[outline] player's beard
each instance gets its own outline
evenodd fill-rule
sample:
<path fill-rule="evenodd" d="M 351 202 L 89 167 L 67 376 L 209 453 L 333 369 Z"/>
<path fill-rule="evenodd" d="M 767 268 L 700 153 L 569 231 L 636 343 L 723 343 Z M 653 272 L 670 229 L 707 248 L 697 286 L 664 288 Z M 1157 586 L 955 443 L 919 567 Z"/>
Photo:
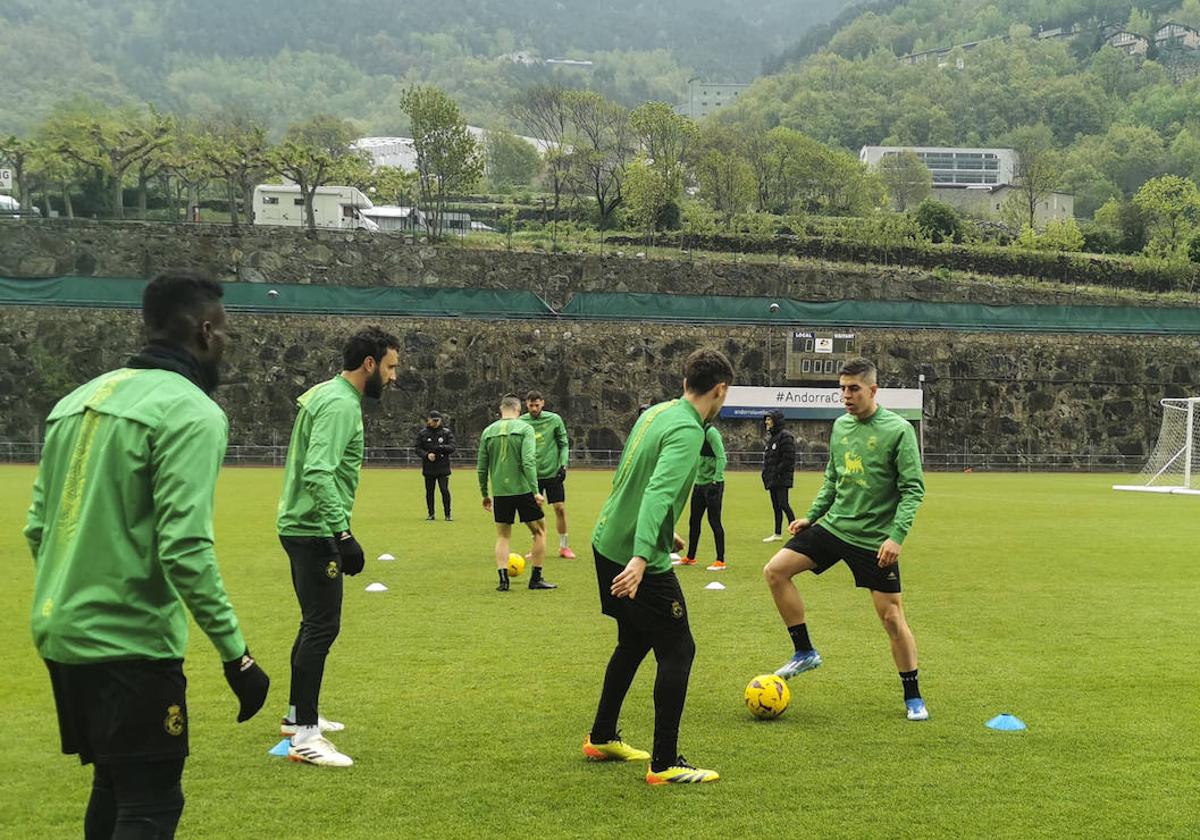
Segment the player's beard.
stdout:
<path fill-rule="evenodd" d="M 377 400 L 381 398 L 384 386 L 381 369 L 376 368 L 375 372 L 365 381 L 364 392 L 365 396 Z"/>

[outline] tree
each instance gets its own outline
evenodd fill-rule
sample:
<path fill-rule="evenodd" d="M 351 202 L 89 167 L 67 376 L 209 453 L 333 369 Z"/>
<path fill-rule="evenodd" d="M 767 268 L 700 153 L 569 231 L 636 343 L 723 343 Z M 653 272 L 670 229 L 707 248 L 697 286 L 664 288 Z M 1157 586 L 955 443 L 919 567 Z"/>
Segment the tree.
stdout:
<path fill-rule="evenodd" d="M 958 234 L 960 222 L 958 214 L 950 205 L 928 198 L 921 202 L 916 209 L 914 217 L 917 224 L 923 234 L 935 243 L 952 240 Z"/>
<path fill-rule="evenodd" d="M 878 166 L 878 173 L 892 200 L 894 208 L 900 212 L 918 204 L 930 195 L 932 190 L 932 173 L 914 152 L 906 149 L 896 154 L 890 154 L 883 157 Z"/>
<path fill-rule="evenodd" d="M 514 118 L 538 139 L 546 143 L 543 158 L 553 197 L 554 222 L 555 226 L 562 193 L 569 177 L 571 165 L 571 155 L 567 140 L 572 125 L 566 89 L 556 85 L 537 85 L 524 91 L 510 104 L 509 109 Z"/>
<path fill-rule="evenodd" d="M 700 193 L 721 217 L 725 226 L 729 226 L 734 216 L 743 212 L 755 197 L 755 182 L 754 171 L 745 157 L 745 144 L 741 134 L 733 127 L 719 124 L 706 133 L 695 168 L 695 175 L 700 187 Z"/>
<path fill-rule="evenodd" d="M 658 226 L 663 210 L 673 198 L 665 175 L 648 161 L 645 156 L 640 156 L 627 166 L 624 185 L 626 216 L 646 237 L 648 244 L 652 241 L 654 233 Z"/>
<path fill-rule="evenodd" d="M 22 140 L 11 134 L 7 139 L 0 140 L 0 161 L 12 169 L 16 195 L 22 207 L 28 208 L 32 206 L 30 202 L 31 194 L 27 189 L 25 175 L 28 166 L 37 152 L 37 144 L 30 140 Z"/>
<path fill-rule="evenodd" d="M 303 201 L 306 223 L 310 231 L 316 229 L 313 198 L 318 187 L 347 178 L 356 170 L 360 171 L 368 165 L 364 155 L 350 147 L 357 133 L 348 121 L 326 114 L 314 116 L 306 122 L 291 125 L 282 143 L 273 150 L 270 156 L 272 170 L 298 184 Z"/>
<path fill-rule="evenodd" d="M 1017 152 L 1018 158 L 1014 168 L 1014 184 L 1016 191 L 1012 200 L 1013 206 L 1020 209 L 1021 223 L 1035 228 L 1037 205 L 1058 187 L 1061 175 L 1061 157 L 1053 148 L 1053 135 L 1044 124 L 1039 124 L 1015 130 L 1008 135 L 1008 144 Z"/>
<path fill-rule="evenodd" d="M 152 107 L 146 112 L 131 108 L 114 111 L 96 111 L 85 104 L 76 103 L 52 118 L 47 131 L 57 138 L 56 151 L 95 171 L 103 178 L 108 178 L 112 218 L 124 219 L 123 190 L 126 174 L 142 160 L 170 142 L 175 123 L 174 117 L 160 114 Z"/>
<path fill-rule="evenodd" d="M 198 152 L 216 176 L 226 182 L 231 225 L 237 226 L 239 222 L 237 203 L 238 197 L 242 200 L 243 216 L 248 224 L 253 224 L 255 211 L 253 205 L 254 190 L 271 171 L 271 147 L 265 128 L 255 120 L 242 115 L 234 115 L 218 122 L 199 138 Z"/>
<path fill-rule="evenodd" d="M 429 219 L 431 238 L 439 238 L 442 233 L 445 208 L 449 195 L 470 191 L 483 174 L 484 161 L 474 137 L 470 133 L 456 103 L 437 87 L 417 87 L 406 89 L 400 101 L 401 108 L 410 117 L 422 203 Z"/>
<path fill-rule="evenodd" d="M 419 179 L 417 173 L 407 171 L 399 167 L 387 166 L 377 166 L 371 173 L 366 185 L 368 193 L 372 195 L 372 200 L 378 199 L 391 205 L 410 206 L 416 203 Z"/>
<path fill-rule="evenodd" d="M 601 231 L 605 230 L 613 214 L 623 201 L 622 187 L 626 165 L 633 155 L 635 139 L 629 118 L 629 112 L 622 106 L 608 100 L 593 91 L 570 91 L 565 94 L 573 128 L 571 140 L 571 178 L 577 194 L 588 194 L 595 202 Z"/>
<path fill-rule="evenodd" d="M 518 185 L 528 185 L 537 177 L 542 165 L 541 158 L 533 144 L 527 140 L 505 131 L 488 131 L 484 137 L 485 171 L 490 184 L 498 188 L 507 188 Z"/>
<path fill-rule="evenodd" d="M 683 187 L 683 174 L 689 155 L 694 147 L 699 133 L 696 123 L 688 117 L 677 113 L 670 105 L 662 102 L 646 102 L 630 112 L 630 123 L 648 165 L 656 171 L 665 185 L 670 200 L 676 199 L 681 195 Z"/>
<path fill-rule="evenodd" d="M 1192 236 L 1200 224 L 1200 191 L 1192 180 L 1173 175 L 1165 175 L 1147 181 L 1134 197 L 1133 202 L 1146 216 L 1149 222 L 1150 240 L 1146 247 L 1147 252 L 1164 257 L 1173 257 L 1185 253 Z"/>

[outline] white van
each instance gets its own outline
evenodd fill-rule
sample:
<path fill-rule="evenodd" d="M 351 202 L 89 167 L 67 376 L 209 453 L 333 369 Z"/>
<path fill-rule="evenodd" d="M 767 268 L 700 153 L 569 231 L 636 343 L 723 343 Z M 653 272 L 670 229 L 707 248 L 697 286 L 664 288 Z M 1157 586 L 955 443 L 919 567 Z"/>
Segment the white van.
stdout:
<path fill-rule="evenodd" d="M 349 186 L 326 185 L 317 188 L 313 197 L 313 208 L 316 227 L 326 229 L 359 229 L 377 231 L 379 226 L 361 212 L 374 206 L 369 198 L 356 188 Z M 271 225 L 297 227 L 306 226 L 303 196 L 297 184 L 264 184 L 256 187 L 254 193 L 254 224 L 259 225 Z"/>

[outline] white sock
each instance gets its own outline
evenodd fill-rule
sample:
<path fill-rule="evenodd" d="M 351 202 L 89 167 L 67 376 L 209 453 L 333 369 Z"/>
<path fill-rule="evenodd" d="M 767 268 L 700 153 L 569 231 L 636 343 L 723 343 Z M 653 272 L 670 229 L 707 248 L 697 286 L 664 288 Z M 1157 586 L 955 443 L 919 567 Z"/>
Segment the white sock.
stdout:
<path fill-rule="evenodd" d="M 288 710 L 286 717 L 286 720 L 293 722 L 296 720 L 296 705 L 289 705 Z"/>
<path fill-rule="evenodd" d="M 568 537 L 567 533 L 563 533 L 559 535 L 560 537 L 560 548 L 568 548 Z"/>
<path fill-rule="evenodd" d="M 296 734 L 292 738 L 292 745 L 299 745 L 313 739 L 318 738 L 320 734 L 318 725 L 310 726 L 298 726 Z"/>

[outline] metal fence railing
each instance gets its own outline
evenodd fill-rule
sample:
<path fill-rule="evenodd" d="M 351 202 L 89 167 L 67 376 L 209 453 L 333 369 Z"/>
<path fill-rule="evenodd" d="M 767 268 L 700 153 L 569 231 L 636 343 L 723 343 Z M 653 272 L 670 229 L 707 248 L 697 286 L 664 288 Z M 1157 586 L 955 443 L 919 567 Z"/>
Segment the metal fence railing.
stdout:
<path fill-rule="evenodd" d="M 929 471 L 1062 472 L 1092 472 L 1137 473 L 1143 466 L 1147 457 L 1139 455 L 1058 453 L 965 452 L 925 452 L 924 467 Z M 286 463 L 287 445 L 230 444 L 227 449 L 224 464 L 236 466 L 282 466 Z M 364 460 L 367 466 L 384 467 L 418 467 L 421 461 L 410 447 L 367 447 Z M 0 441 L 0 463 L 37 463 L 41 454 L 41 441 Z M 621 450 L 596 450 L 574 449 L 571 454 L 572 467 L 614 469 L 620 457 Z M 728 451 L 728 469 L 758 471 L 762 462 L 762 452 L 758 450 Z M 825 469 L 827 456 L 821 452 L 797 453 L 796 470 L 817 471 Z M 451 459 L 457 469 L 472 469 L 476 461 L 477 449 L 459 448 Z"/>

